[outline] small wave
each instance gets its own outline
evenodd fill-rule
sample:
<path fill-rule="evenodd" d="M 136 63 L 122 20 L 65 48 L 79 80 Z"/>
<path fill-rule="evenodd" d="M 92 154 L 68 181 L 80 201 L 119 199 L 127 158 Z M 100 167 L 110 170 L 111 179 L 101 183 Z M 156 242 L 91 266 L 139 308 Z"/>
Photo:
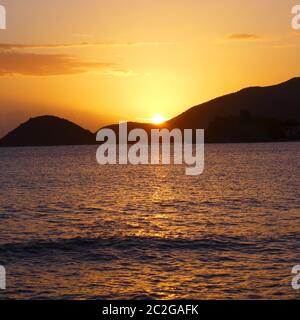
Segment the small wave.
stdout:
<path fill-rule="evenodd" d="M 137 236 L 111 237 L 80 238 L 45 240 L 33 240 L 22 243 L 8 243 L 0 246 L 0 257 L 2 260 L 29 259 L 33 257 L 66 255 L 78 257 L 80 255 L 80 259 L 94 261 L 110 261 L 118 259 L 124 254 L 128 256 L 139 256 L 141 260 L 146 261 L 156 259 L 156 252 L 173 251 L 224 251 L 239 252 L 248 254 L 267 253 L 279 253 L 286 248 L 286 243 L 288 240 L 290 248 L 298 245 L 300 238 L 300 234 L 289 234 L 282 237 L 282 236 L 258 239 L 250 239 L 240 236 L 208 236 L 198 239 L 174 238 L 146 237 Z"/>
<path fill-rule="evenodd" d="M 217 236 L 198 239 L 167 238 L 128 236 L 127 237 L 95 238 L 74 238 L 70 239 L 42 240 L 34 240 L 23 243 L 9 243 L 5 244 L 0 247 L 0 256 L 22 256 L 27 257 L 44 255 L 76 253 L 85 255 L 86 258 L 95 259 L 111 260 L 118 258 L 114 255 L 110 254 L 105 254 L 107 248 L 122 252 L 125 251 L 144 250 L 147 257 L 150 250 L 152 252 L 167 250 L 201 250 L 232 251 L 247 251 L 247 253 L 256 252 L 261 249 L 257 243 L 242 237 L 233 237 Z"/>

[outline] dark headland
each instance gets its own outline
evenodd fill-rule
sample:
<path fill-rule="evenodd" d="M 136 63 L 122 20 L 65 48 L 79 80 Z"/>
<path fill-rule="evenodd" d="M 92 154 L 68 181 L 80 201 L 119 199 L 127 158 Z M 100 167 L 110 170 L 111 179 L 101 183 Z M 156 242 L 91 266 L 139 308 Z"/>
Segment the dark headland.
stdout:
<path fill-rule="evenodd" d="M 159 128 L 200 129 L 205 129 L 205 142 L 254 142 L 277 141 L 291 141 L 300 139 L 300 78 L 294 78 L 286 82 L 276 85 L 265 87 L 251 87 L 212 100 L 189 109 L 176 117 L 159 126 Z M 0 140 L 0 146 L 4 147 L 17 146 L 40 146 L 96 144 L 95 134 L 69 121 L 52 116 L 43 116 L 34 118 L 24 123 Z M 142 128 L 148 130 L 158 127 L 151 124 L 144 124 L 131 122 L 127 125 L 129 129 Z M 118 124 L 107 126 L 118 132 Z"/>
<path fill-rule="evenodd" d="M 29 120 L 18 127 L 9 133 L 2 139 L 0 141 L 0 146 L 4 147 L 23 146 L 49 146 L 72 145 L 82 145 L 95 143 L 94 135 L 90 131 L 86 130 L 75 124 L 67 120 L 52 116 L 47 115 L 29 119 Z"/>

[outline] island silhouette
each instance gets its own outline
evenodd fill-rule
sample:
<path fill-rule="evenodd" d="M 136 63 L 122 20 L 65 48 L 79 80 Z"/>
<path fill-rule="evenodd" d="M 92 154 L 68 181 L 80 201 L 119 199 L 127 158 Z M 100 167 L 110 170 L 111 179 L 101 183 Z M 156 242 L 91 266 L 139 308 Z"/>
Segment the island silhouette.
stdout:
<path fill-rule="evenodd" d="M 154 128 L 181 129 L 205 129 L 205 141 L 210 143 L 247 142 L 260 142 L 283 141 L 300 140 L 300 77 L 276 85 L 264 87 L 251 87 L 243 89 L 237 92 L 222 96 L 212 100 L 193 107 L 160 125 L 146 123 L 128 122 L 128 129 L 141 128 L 148 131 Z M 70 121 L 53 116 L 48 115 L 30 119 L 9 133 L 0 140 L 0 147 L 33 146 L 81 145 L 96 144 L 96 134 L 89 131 Z M 118 123 L 104 127 L 113 129 L 117 133 L 118 131 Z"/>
<path fill-rule="evenodd" d="M 18 146 L 37 146 L 82 145 L 95 143 L 94 135 L 90 131 L 86 130 L 75 124 L 69 121 L 55 116 L 46 115 L 34 118 L 31 118 L 26 122 L 22 124 L 14 130 L 9 133 L 3 138 L 0 141 L 0 146 L 5 146 L 9 147 Z"/>

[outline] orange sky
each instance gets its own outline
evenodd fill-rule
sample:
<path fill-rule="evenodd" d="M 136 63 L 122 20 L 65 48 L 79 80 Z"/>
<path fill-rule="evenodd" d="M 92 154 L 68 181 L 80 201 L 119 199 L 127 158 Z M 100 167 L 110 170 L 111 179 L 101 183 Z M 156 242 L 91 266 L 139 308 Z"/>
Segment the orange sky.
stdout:
<path fill-rule="evenodd" d="M 0 0 L 0 4 L 6 6 L 8 30 L 0 30 L 0 136 L 31 116 L 50 114 L 65 117 L 87 128 L 95 131 L 101 125 L 122 120 L 146 121 L 158 113 L 167 118 L 174 116 L 190 107 L 220 95 L 253 85 L 267 85 L 284 81 L 300 74 L 300 52 L 299 48 L 300 34 L 291 29 L 291 10 L 296 1 L 284 0 L 239 1 L 235 0 L 163 0 L 50 0 L 22 0 L 16 1 Z"/>

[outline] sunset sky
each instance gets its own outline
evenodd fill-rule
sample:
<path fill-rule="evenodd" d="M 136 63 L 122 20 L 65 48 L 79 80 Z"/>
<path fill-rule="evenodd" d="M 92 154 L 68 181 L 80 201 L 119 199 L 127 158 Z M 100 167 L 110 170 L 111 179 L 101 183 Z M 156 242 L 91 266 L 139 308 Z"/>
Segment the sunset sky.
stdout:
<path fill-rule="evenodd" d="M 122 120 L 147 121 L 157 114 L 170 118 L 201 102 L 252 85 L 268 85 L 281 82 L 300 75 L 300 34 L 291 28 L 291 10 L 296 0 L 256 0 L 250 1 L 228 0 L 77 0 L 0 0 L 0 4 L 5 6 L 7 11 L 7 30 L 0 30 L 0 137 L 30 116 L 50 114 L 67 118 L 93 131 L 103 125 Z"/>

